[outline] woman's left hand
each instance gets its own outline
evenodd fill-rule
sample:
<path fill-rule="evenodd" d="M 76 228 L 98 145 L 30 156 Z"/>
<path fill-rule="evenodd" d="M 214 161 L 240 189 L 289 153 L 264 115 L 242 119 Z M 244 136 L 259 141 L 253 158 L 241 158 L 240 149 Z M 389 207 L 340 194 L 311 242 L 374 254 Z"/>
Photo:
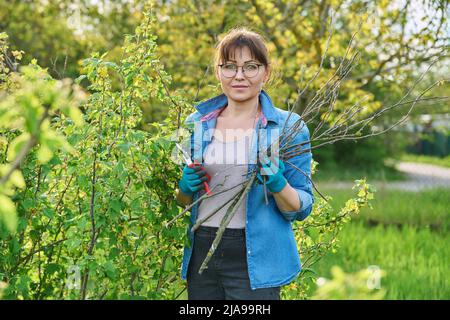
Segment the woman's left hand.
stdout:
<path fill-rule="evenodd" d="M 263 160 L 264 163 L 259 162 L 260 171 L 257 173 L 257 177 L 260 182 L 263 183 L 263 178 L 267 179 L 266 180 L 266 186 L 268 187 L 269 191 L 273 193 L 277 193 L 281 191 L 286 185 L 287 181 L 283 174 L 285 167 L 284 163 L 277 157 L 271 161 L 266 155 Z"/>

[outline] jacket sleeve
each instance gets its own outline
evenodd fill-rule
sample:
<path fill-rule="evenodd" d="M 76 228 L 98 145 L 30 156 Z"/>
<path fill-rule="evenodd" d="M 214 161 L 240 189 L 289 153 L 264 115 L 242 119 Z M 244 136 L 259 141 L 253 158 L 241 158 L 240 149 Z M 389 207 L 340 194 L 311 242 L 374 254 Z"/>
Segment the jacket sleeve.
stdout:
<path fill-rule="evenodd" d="M 297 211 L 280 211 L 288 221 L 303 220 L 311 213 L 314 201 L 314 197 L 312 189 L 311 176 L 311 168 L 312 154 L 310 150 L 311 144 L 309 143 L 302 145 L 302 149 L 308 151 L 284 161 L 285 167 L 284 175 L 289 183 L 297 192 L 300 202 L 300 209 Z M 310 140 L 310 134 L 308 128 L 302 119 L 301 123 L 297 130 L 298 133 L 289 145 L 295 145 Z M 301 117 L 293 113 L 290 117 L 294 118 L 290 121 L 290 126 Z M 299 168 L 303 172 L 299 172 L 295 167 Z"/>

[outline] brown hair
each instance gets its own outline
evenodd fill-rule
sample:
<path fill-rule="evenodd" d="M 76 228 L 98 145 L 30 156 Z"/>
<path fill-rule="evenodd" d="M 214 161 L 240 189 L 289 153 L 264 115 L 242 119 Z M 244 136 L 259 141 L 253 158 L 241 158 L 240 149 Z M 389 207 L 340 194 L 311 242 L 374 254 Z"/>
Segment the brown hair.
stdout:
<path fill-rule="evenodd" d="M 217 44 L 214 61 L 214 69 L 216 73 L 220 62 L 224 62 L 230 58 L 232 54 L 234 54 L 236 48 L 248 47 L 251 53 L 253 58 L 264 64 L 266 68 L 271 64 L 269 57 L 269 53 L 265 43 L 266 42 L 262 35 L 249 29 L 246 27 L 237 27 L 229 30 L 222 40 Z"/>

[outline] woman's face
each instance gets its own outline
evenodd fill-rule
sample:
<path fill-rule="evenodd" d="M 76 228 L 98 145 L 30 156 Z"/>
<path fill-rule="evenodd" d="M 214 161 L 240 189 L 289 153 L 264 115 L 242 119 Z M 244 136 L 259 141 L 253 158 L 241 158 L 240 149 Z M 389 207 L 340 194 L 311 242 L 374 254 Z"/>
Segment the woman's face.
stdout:
<path fill-rule="evenodd" d="M 258 95 L 263 85 L 268 80 L 269 70 L 263 65 L 261 65 L 256 76 L 250 78 L 244 75 L 242 68 L 239 67 L 235 76 L 230 78 L 224 76 L 220 67 L 218 67 L 216 75 L 220 82 L 223 92 L 228 98 L 237 102 L 244 102 Z M 253 59 L 249 47 L 244 47 L 242 48 L 236 48 L 234 55 L 230 56 L 230 60 L 220 62 L 220 64 L 225 63 L 233 63 L 238 66 L 244 66 L 244 64 L 254 63 L 261 64 L 261 62 Z M 238 88 L 234 86 L 244 86 L 244 88 Z"/>

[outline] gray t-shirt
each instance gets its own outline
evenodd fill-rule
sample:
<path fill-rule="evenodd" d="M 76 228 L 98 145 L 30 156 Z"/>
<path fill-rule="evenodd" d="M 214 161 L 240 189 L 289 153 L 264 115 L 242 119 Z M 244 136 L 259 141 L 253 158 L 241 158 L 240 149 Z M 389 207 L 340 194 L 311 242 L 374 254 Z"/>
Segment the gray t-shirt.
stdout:
<path fill-rule="evenodd" d="M 209 184 L 213 196 L 201 201 L 198 208 L 198 219 L 203 218 L 227 202 L 229 202 L 216 213 L 202 224 L 202 226 L 219 227 L 224 216 L 232 201 L 229 201 L 232 197 L 238 193 L 241 188 L 242 184 L 228 191 L 215 195 L 217 193 L 221 191 L 237 185 L 245 181 L 247 172 L 248 163 L 252 133 L 236 141 L 224 142 L 219 140 L 213 136 L 212 140 L 205 151 L 204 156 L 204 168 L 211 177 Z M 246 216 L 246 196 L 238 208 L 227 228 L 245 228 Z"/>

